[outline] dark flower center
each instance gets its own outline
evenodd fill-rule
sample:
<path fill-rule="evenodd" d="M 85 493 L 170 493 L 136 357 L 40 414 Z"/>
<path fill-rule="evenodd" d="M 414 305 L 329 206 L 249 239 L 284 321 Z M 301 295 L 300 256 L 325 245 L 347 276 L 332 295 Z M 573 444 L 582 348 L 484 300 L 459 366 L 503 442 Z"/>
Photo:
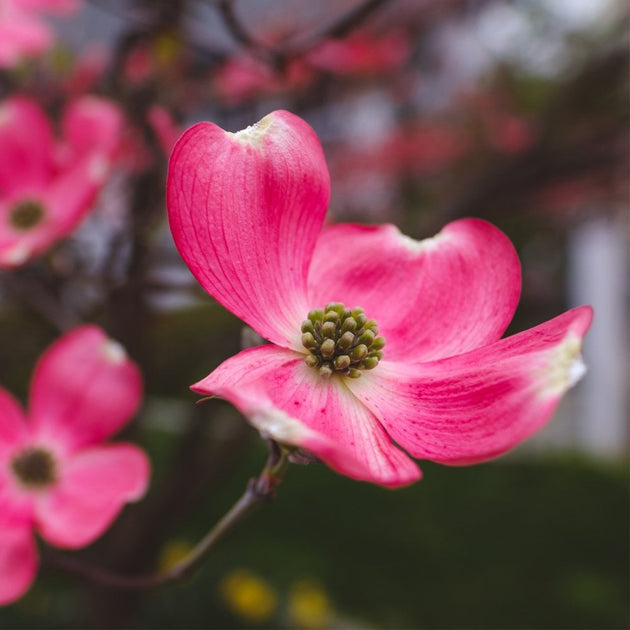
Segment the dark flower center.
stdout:
<path fill-rule="evenodd" d="M 24 450 L 14 457 L 11 463 L 13 472 L 21 483 L 23 485 L 32 488 L 41 488 L 53 483 L 56 479 L 55 461 L 51 453 L 43 449 L 36 447 L 32 447 Z"/>
<path fill-rule="evenodd" d="M 12 226 L 16 229 L 26 231 L 38 225 L 43 219 L 45 215 L 44 207 L 40 202 L 33 200 L 24 200 L 15 205 L 11 211 L 9 219 Z"/>
<path fill-rule="evenodd" d="M 318 369 L 322 377 L 329 377 L 335 373 L 352 378 L 359 378 L 363 370 L 369 370 L 375 368 L 383 356 L 382 350 L 385 345 L 385 339 L 378 335 L 378 328 L 375 320 L 367 318 L 362 308 L 347 309 L 342 303 L 330 303 L 323 309 L 314 309 L 308 313 L 308 318 L 302 324 L 302 343 L 309 353 L 305 360 L 308 366 Z"/>

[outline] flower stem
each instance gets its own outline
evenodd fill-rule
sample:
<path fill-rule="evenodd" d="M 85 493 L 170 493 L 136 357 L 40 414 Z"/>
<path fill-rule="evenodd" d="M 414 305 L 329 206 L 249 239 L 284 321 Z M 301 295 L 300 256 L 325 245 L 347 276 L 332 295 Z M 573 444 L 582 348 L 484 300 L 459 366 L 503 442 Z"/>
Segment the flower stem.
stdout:
<path fill-rule="evenodd" d="M 189 555 L 176 565 L 164 571 L 134 576 L 126 576 L 81 563 L 67 556 L 57 555 L 47 557 L 47 564 L 69 571 L 88 579 L 113 588 L 128 590 L 139 590 L 153 588 L 171 582 L 187 578 L 194 572 L 217 543 L 242 520 L 262 505 L 274 498 L 277 485 L 281 482 L 288 467 L 288 453 L 273 441 L 269 439 L 269 458 L 260 476 L 250 479 L 243 495 L 194 548 Z"/>

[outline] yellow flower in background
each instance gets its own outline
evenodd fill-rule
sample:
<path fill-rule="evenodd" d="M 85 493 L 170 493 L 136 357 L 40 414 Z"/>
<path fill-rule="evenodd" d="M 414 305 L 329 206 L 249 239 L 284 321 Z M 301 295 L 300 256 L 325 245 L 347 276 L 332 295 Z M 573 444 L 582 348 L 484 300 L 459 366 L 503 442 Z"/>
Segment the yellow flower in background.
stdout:
<path fill-rule="evenodd" d="M 290 589 L 288 607 L 288 616 L 291 623 L 300 628 L 307 630 L 319 630 L 325 628 L 330 624 L 333 614 L 331 603 L 325 591 L 320 583 L 311 579 L 303 579 L 295 582 Z"/>
<path fill-rule="evenodd" d="M 153 50 L 155 58 L 160 65 L 165 66 L 172 64 L 180 55 L 182 51 L 182 41 L 178 34 L 175 30 L 168 30 L 158 35 L 153 42 Z"/>
<path fill-rule="evenodd" d="M 255 623 L 259 623 L 269 620 L 276 611 L 278 604 L 278 597 L 274 588 L 263 579 L 247 569 L 235 569 L 225 576 L 219 586 L 220 594 L 224 602 L 230 610 L 246 620 Z"/>

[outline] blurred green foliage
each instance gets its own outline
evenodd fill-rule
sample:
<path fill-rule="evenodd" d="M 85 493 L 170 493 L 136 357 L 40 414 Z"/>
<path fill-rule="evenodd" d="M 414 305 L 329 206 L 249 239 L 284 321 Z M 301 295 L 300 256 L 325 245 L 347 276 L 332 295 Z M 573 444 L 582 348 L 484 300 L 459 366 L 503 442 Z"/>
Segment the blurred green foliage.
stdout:
<path fill-rule="evenodd" d="M 189 581 L 138 594 L 115 592 L 58 570 L 43 567 L 39 578 L 25 599 L 0 610 L 0 628 L 199 628 L 294 627 L 287 618 L 288 594 L 297 580 L 314 579 L 322 586 L 334 609 L 333 627 L 406 628 L 489 628 L 574 629 L 628 627 L 629 487 L 626 467 L 573 458 L 552 459 L 528 455 L 527 461 L 515 456 L 473 468 L 450 468 L 423 462 L 424 480 L 408 489 L 391 491 L 346 479 L 319 465 L 292 466 L 273 503 L 254 515 L 216 548 L 197 575 Z M 160 553 L 172 542 L 194 545 L 244 490 L 248 479 L 262 468 L 266 448 L 230 406 L 217 401 L 195 407 L 196 394 L 185 394 L 187 387 L 213 369 L 221 359 L 237 351 L 240 322 L 205 296 L 200 305 L 183 311 L 154 313 L 147 322 L 139 357 L 149 390 L 140 418 L 121 436 L 138 441 L 148 450 L 155 470 L 148 499 L 127 509 L 105 537 L 77 555 L 93 565 L 135 574 L 157 565 Z M 48 343 L 46 327 L 33 316 L 6 309 L 1 324 L 7 333 L 4 351 L 21 358 L 4 364 L 2 382 L 22 396 L 40 348 Z M 274 618 L 257 625 L 230 611 L 220 596 L 220 584 L 231 571 L 242 567 L 261 577 L 280 595 Z"/>
<path fill-rule="evenodd" d="M 201 571 L 191 581 L 142 594 L 133 613 L 118 626 L 124 628 L 250 628 L 242 618 L 232 616 L 219 597 L 219 582 L 233 567 L 246 567 L 263 577 L 283 594 L 295 580 L 312 577 L 324 586 L 339 618 L 350 627 L 413 628 L 626 628 L 628 623 L 628 485 L 624 470 L 572 459 L 519 461 L 515 458 L 463 470 L 424 463 L 425 480 L 401 491 L 390 491 L 345 479 L 318 465 L 292 467 L 274 503 L 252 517 L 212 553 Z M 26 598 L 0 612 L 1 627 L 56 628 L 104 627 L 89 611 L 88 586 L 70 576 L 49 569 Z M 249 456 L 235 461 L 225 476 L 225 485 L 210 499 L 201 498 L 173 534 L 173 539 L 195 542 L 241 492 L 248 476 L 265 457 L 260 443 L 252 441 Z M 284 627 L 282 607 L 269 627 Z"/>

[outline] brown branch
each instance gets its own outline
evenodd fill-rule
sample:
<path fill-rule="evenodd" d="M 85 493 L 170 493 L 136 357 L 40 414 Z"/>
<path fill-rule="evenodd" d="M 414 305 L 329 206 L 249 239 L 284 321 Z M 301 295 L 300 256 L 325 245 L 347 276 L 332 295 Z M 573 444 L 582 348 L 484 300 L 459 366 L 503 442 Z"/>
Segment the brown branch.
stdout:
<path fill-rule="evenodd" d="M 344 14 L 331 24 L 315 30 L 297 45 L 289 45 L 283 48 L 273 48 L 256 41 L 247 31 L 237 16 L 234 10 L 234 0 L 217 0 L 216 6 L 222 16 L 225 26 L 236 41 L 256 55 L 263 58 L 278 69 L 285 67 L 287 59 L 299 57 L 305 54 L 324 40 L 331 38 L 341 38 L 357 27 L 376 11 L 392 1 L 390 0 L 368 0 Z"/>
<path fill-rule="evenodd" d="M 234 39 L 244 47 L 255 50 L 266 49 L 261 44 L 251 37 L 238 18 L 234 10 L 234 0 L 219 0 L 216 5 L 226 27 Z"/>
<path fill-rule="evenodd" d="M 239 523 L 265 503 L 270 501 L 275 495 L 275 489 L 282 480 L 288 466 L 288 453 L 280 448 L 274 441 L 269 442 L 270 453 L 265 467 L 259 476 L 250 480 L 243 495 L 225 515 L 206 535 L 186 558 L 173 567 L 164 571 L 134 576 L 126 576 L 84 564 L 65 555 L 49 553 L 45 560 L 47 565 L 65 570 L 108 587 L 124 590 L 145 590 L 187 578 L 195 571 L 218 542 L 222 539 Z"/>
<path fill-rule="evenodd" d="M 60 332 L 64 332 L 72 328 L 80 323 L 79 318 L 69 310 L 50 292 L 40 282 L 26 274 L 23 270 L 3 272 L 0 281 L 9 291 L 36 311 L 48 322 Z"/>
<path fill-rule="evenodd" d="M 509 200 L 520 199 L 538 192 L 547 185 L 561 181 L 607 171 L 628 163 L 628 143 L 619 142 L 620 130 L 627 126 L 627 93 L 628 47 L 624 45 L 611 51 L 603 57 L 591 59 L 552 96 L 539 121 L 538 140 L 522 154 L 495 161 L 466 187 L 440 212 L 440 221 L 478 214 L 488 215 L 488 208 L 511 211 L 514 204 Z M 589 116 L 590 131 L 588 136 L 574 134 L 574 130 L 584 126 L 584 115 Z M 598 110 L 605 112 L 604 122 L 598 122 Z M 610 99 L 618 110 L 611 108 Z M 621 98 L 615 95 L 615 89 L 620 93 Z M 576 109 L 575 103 L 580 103 L 580 108 Z"/>
<path fill-rule="evenodd" d="M 300 46 L 299 54 L 303 54 L 315 46 L 323 40 L 331 38 L 339 38 L 343 37 L 356 28 L 370 16 L 375 12 L 391 2 L 391 0 L 367 0 L 367 1 L 344 14 L 332 24 L 317 30 L 309 35 L 309 39 Z"/>

